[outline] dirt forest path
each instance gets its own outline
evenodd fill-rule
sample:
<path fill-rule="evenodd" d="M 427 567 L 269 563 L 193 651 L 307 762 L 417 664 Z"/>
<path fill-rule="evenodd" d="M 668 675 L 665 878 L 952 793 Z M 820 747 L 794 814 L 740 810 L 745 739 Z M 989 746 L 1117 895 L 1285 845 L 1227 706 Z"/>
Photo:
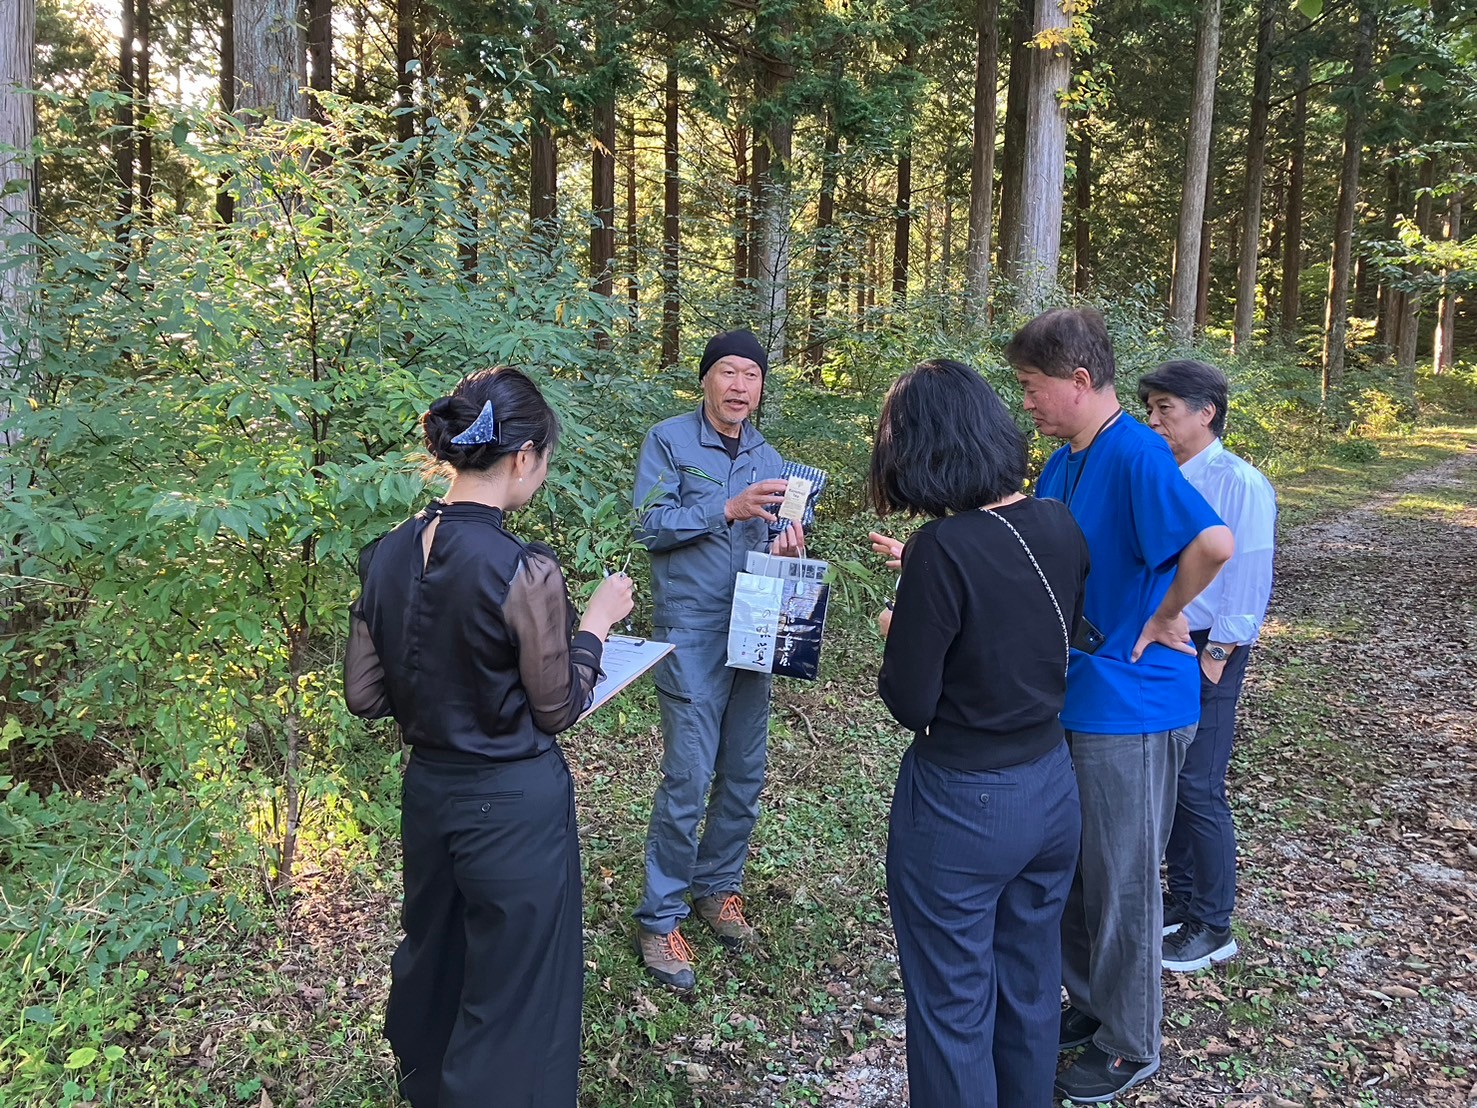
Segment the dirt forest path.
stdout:
<path fill-rule="evenodd" d="M 1240 957 L 1212 971 L 1166 977 L 1165 1067 L 1152 1083 L 1118 1099 L 1120 1105 L 1283 1107 L 1313 1104 L 1431 1108 L 1477 1104 L 1477 586 L 1477 448 L 1411 476 L 1357 510 L 1290 529 L 1282 536 L 1271 615 L 1248 679 L 1231 787 L 1241 841 Z M 903 1104 L 901 1021 L 891 1021 L 884 1037 L 853 1056 L 823 1085 L 823 1103 L 874 1106 Z"/>

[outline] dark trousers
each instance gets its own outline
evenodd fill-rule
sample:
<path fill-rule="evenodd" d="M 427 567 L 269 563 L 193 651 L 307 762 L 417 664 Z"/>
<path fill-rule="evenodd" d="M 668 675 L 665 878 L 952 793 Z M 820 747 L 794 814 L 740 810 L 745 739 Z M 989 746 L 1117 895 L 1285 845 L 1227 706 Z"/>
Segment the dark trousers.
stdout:
<path fill-rule="evenodd" d="M 1053 1103 L 1060 1005 L 1060 921 L 1077 859 L 1081 830 L 1077 784 L 1065 742 L 1049 754 L 1026 764 L 995 771 L 965 772 L 934 765 L 909 750 L 903 758 L 891 810 L 887 858 L 887 884 L 907 1004 L 905 1041 L 912 1108 L 1046 1108 Z"/>
<path fill-rule="evenodd" d="M 402 835 L 404 866 L 403 939 L 392 959 L 386 1033 L 398 1060 L 400 1092 L 417 1108 L 572 1108 L 576 1104 L 583 986 L 581 884 L 572 781 L 560 750 L 555 747 L 539 757 L 507 763 L 418 749 L 412 756 L 403 783 Z"/>
<path fill-rule="evenodd" d="M 1250 654 L 1248 646 L 1238 646 L 1227 660 L 1219 683 L 1212 683 L 1201 673 L 1201 714 L 1199 726 L 1179 774 L 1177 807 L 1166 851 L 1169 892 L 1187 905 L 1188 916 L 1222 931 L 1230 925 L 1236 894 L 1236 835 L 1226 791 L 1226 776 L 1234 740 L 1236 709 Z M 1203 649 L 1203 633 L 1195 633 L 1196 644 Z"/>

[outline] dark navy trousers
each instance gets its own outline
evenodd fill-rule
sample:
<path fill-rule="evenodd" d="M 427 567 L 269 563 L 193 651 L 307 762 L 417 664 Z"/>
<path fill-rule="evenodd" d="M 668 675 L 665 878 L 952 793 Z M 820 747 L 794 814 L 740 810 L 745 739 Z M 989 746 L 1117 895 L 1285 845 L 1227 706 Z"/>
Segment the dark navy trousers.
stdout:
<path fill-rule="evenodd" d="M 1189 917 L 1221 930 L 1229 927 L 1236 896 L 1236 835 L 1226 790 L 1226 778 L 1233 747 L 1237 707 L 1251 648 L 1240 644 L 1227 660 L 1219 683 L 1211 683 L 1201 671 L 1201 713 L 1199 725 L 1179 773 L 1176 809 L 1166 851 L 1167 879 L 1171 894 L 1186 904 Z M 1195 632 L 1196 645 L 1203 650 L 1205 632 Z"/>
<path fill-rule="evenodd" d="M 1030 763 L 993 771 L 969 772 L 933 765 L 910 748 L 903 758 L 891 810 L 887 858 L 887 884 L 907 1003 L 906 1042 L 911 1108 L 1049 1108 L 1057 1065 L 1061 975 L 1060 922 L 1078 856 L 1082 827 L 1077 784 L 1066 742 Z"/>

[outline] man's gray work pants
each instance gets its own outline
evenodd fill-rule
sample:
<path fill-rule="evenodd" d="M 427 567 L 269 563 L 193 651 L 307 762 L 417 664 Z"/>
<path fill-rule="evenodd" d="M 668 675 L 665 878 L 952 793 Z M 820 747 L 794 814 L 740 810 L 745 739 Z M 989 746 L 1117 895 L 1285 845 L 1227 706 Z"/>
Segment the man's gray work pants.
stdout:
<path fill-rule="evenodd" d="M 677 647 L 655 670 L 664 741 L 661 780 L 654 799 L 645 852 L 645 889 L 634 917 L 642 928 L 665 935 L 690 913 L 683 894 L 697 898 L 740 891 L 750 835 L 755 824 L 764 781 L 771 675 L 727 668 L 727 632 L 657 627 L 654 637 Z"/>
<path fill-rule="evenodd" d="M 1101 1022 L 1093 1042 L 1110 1056 L 1142 1063 L 1158 1060 L 1161 1041 L 1163 903 L 1158 871 L 1175 813 L 1177 777 L 1195 730 L 1195 725 L 1170 731 L 1136 735 L 1105 735 L 1067 731 L 1082 804 L 1082 851 L 1062 922 L 1063 978 L 1072 1006 Z"/>

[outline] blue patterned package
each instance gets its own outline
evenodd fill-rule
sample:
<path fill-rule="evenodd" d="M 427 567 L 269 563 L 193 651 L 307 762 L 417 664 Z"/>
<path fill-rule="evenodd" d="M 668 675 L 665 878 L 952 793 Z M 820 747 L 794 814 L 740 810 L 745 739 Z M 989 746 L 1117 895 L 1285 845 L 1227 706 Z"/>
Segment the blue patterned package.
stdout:
<path fill-rule="evenodd" d="M 779 478 L 786 479 L 793 477 L 809 480 L 812 484 L 801 521 L 803 529 L 809 531 L 814 523 L 816 503 L 828 480 L 826 472 L 816 468 L 789 461 L 783 461 Z M 771 541 L 782 531 L 785 525 L 784 520 L 769 524 L 769 533 Z"/>
<path fill-rule="evenodd" d="M 774 556 L 752 551 L 747 556 L 746 571 L 737 574 L 729 627 L 727 663 L 730 667 L 813 681 L 818 679 L 825 624 L 829 602 L 828 563 L 820 560 Z"/>

